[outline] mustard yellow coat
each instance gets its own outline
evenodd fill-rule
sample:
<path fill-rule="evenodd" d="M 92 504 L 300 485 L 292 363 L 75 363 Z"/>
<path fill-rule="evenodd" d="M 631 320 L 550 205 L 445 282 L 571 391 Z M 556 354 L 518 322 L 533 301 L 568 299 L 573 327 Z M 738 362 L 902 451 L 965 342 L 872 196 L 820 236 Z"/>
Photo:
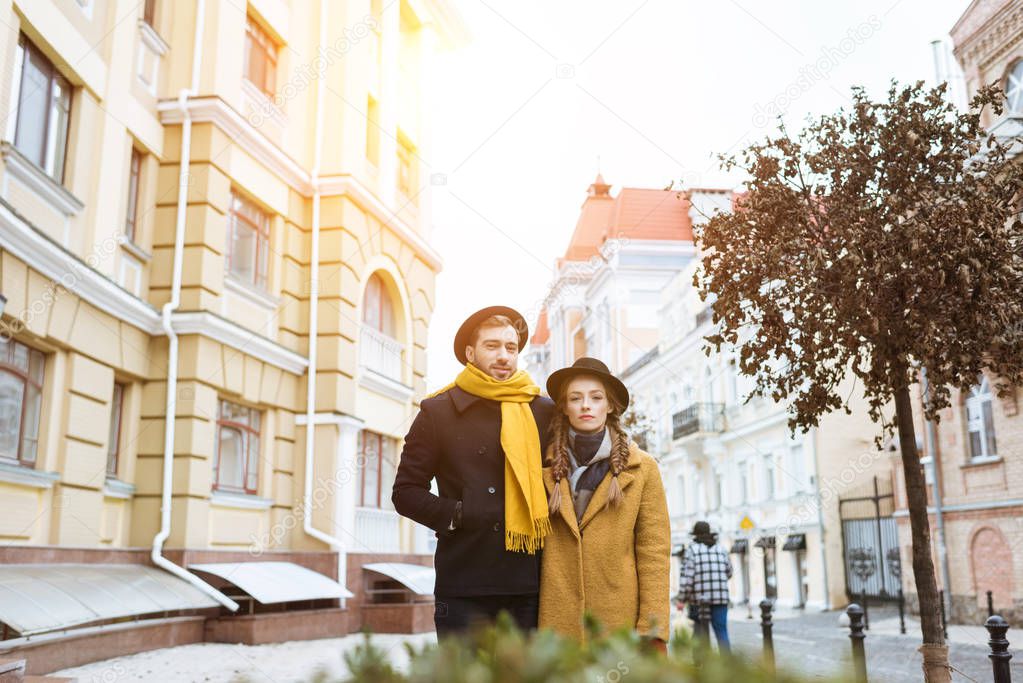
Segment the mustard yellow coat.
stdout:
<path fill-rule="evenodd" d="M 670 531 L 666 498 L 658 466 L 655 460 L 632 443 L 626 468 L 618 475 L 625 500 L 617 507 L 605 506 L 611 479 L 609 472 L 596 489 L 578 525 L 568 481 L 561 479 L 561 503 L 559 511 L 552 515 L 552 533 L 546 537 L 542 554 L 539 602 L 539 626 L 585 641 L 583 614 L 587 610 L 609 631 L 625 626 L 647 636 L 653 629 L 658 638 L 669 640 L 669 601 Z M 551 468 L 542 469 L 548 496 L 554 485 Z"/>

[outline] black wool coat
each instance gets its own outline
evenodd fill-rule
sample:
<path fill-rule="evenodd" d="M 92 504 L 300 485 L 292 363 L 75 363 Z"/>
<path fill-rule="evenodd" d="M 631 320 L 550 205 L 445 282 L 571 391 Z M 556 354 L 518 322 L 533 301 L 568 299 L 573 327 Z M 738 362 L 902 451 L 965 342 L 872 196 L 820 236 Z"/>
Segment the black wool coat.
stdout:
<path fill-rule="evenodd" d="M 392 501 L 397 512 L 437 532 L 435 596 L 529 595 L 539 593 L 540 554 L 505 551 L 504 484 L 505 455 L 500 443 L 501 414 L 499 402 L 477 397 L 456 386 L 422 402 L 419 412 L 406 436 L 393 487 Z M 537 396 L 530 405 L 540 436 L 541 453 L 546 451 L 549 439 L 547 433 L 554 405 L 549 398 Z M 462 501 L 462 521 L 459 529 L 448 531 L 458 499 Z M 431 482 L 436 477 L 439 495 L 431 492 Z"/>

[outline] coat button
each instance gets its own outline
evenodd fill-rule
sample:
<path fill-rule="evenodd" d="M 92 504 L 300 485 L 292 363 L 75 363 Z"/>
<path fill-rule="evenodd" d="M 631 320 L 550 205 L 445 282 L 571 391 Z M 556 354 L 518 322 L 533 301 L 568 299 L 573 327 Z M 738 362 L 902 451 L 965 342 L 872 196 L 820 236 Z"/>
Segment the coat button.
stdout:
<path fill-rule="evenodd" d="M 479 448 L 478 453 L 479 455 L 483 455 L 486 451 L 487 450 L 485 446 Z"/>
<path fill-rule="evenodd" d="M 488 492 L 491 494 L 495 494 L 496 492 L 496 491 L 495 487 L 492 486 L 488 488 Z"/>
<path fill-rule="evenodd" d="M 500 524 L 499 522 L 494 524 L 493 529 L 496 532 L 500 531 Z"/>

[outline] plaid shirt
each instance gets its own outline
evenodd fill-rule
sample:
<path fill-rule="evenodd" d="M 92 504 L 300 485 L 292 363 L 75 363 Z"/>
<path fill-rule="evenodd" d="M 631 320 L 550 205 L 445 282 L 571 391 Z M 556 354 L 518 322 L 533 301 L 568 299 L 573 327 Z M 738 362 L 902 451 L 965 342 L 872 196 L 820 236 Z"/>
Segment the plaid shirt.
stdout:
<path fill-rule="evenodd" d="M 732 568 L 728 554 L 717 545 L 709 547 L 699 542 L 694 542 L 686 549 L 680 579 L 680 592 L 686 602 L 695 603 L 705 599 L 711 605 L 729 605 L 728 579 L 732 576 Z"/>

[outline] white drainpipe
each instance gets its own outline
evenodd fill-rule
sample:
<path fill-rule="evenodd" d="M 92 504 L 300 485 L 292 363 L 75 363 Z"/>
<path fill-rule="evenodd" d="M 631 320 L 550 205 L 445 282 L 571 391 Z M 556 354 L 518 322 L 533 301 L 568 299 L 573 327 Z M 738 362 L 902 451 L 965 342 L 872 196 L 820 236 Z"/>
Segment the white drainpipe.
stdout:
<path fill-rule="evenodd" d="M 303 529 L 306 534 L 325 543 L 338 552 L 337 581 L 345 586 L 346 562 L 345 543 L 340 539 L 314 528 L 312 524 L 312 494 L 316 415 L 316 397 L 319 277 L 320 203 L 320 191 L 319 184 L 323 130 L 325 74 L 321 74 L 317 82 L 317 109 L 314 134 L 314 161 L 311 176 L 311 183 L 313 188 L 309 318 L 309 347 L 307 381 L 306 434 L 305 449 L 305 469 L 303 503 Z M 320 0 L 320 46 L 326 46 L 327 0 Z"/>
<path fill-rule="evenodd" d="M 172 293 L 171 300 L 162 306 L 162 326 L 169 340 L 167 384 L 166 388 L 165 429 L 161 505 L 161 526 L 152 543 L 151 558 L 155 565 L 183 579 L 213 598 L 233 612 L 240 608 L 237 603 L 196 576 L 162 556 L 163 545 L 170 533 L 171 519 L 176 401 L 179 341 L 172 325 L 172 313 L 180 304 L 190 153 L 191 121 L 187 104 L 189 96 L 198 94 L 199 66 L 201 62 L 205 12 L 205 0 L 197 0 L 196 32 L 194 41 L 191 80 L 190 88 L 179 90 L 178 103 L 183 115 L 173 268 Z"/>

